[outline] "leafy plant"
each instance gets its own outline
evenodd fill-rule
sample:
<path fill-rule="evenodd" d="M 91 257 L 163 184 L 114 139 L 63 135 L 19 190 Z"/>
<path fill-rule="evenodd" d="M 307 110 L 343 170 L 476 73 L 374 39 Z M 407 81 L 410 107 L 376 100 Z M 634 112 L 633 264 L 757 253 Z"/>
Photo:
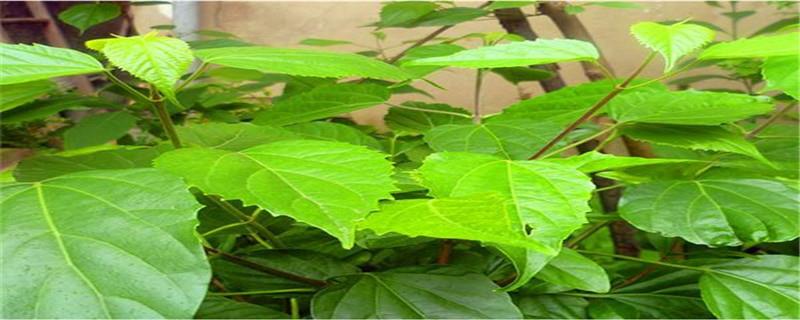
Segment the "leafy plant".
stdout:
<path fill-rule="evenodd" d="M 688 20 L 674 23 L 641 22 L 630 27 L 633 35 L 650 53 L 630 76 L 570 86 L 516 103 L 497 114 L 482 114 L 478 103 L 471 109 L 405 99 L 408 93 L 425 93 L 412 86 L 438 70 L 452 67 L 477 69 L 477 92 L 484 71 L 494 71 L 513 83 L 546 79 L 554 74 L 527 66 L 578 61 L 603 68 L 599 52 L 591 42 L 571 39 L 524 40 L 514 36 L 490 33 L 421 42 L 397 57 L 386 58 L 379 29 L 448 26 L 487 16 L 494 10 L 528 6 L 530 1 L 513 1 L 466 8 L 443 2 L 396 2 L 385 5 L 375 26 L 378 49 L 363 54 L 254 46 L 224 33 L 205 32 L 215 39 L 189 43 L 159 33 L 91 40 L 85 44 L 104 60 L 74 50 L 40 45 L 0 45 L 3 145 L 39 149 L 4 174 L 0 202 L 2 253 L 2 317 L 11 318 L 587 318 L 800 318 L 800 280 L 798 276 L 798 141 L 794 110 L 798 96 L 797 67 L 800 32 L 774 28 L 752 37 L 714 43 L 716 30 Z M 706 61 L 720 65 L 751 59 L 767 84 L 760 93 L 671 90 L 659 83 Z M 48 78 L 99 73 L 109 83 L 92 98 L 62 92 Z M 72 7 L 60 18 L 83 30 L 118 13 L 107 4 L 83 4 Z M 616 254 L 608 224 L 625 220 L 638 230 L 641 257 Z M 353 123 L 340 115 L 379 105 L 389 105 L 385 131 Z M 624 138 L 650 143 L 655 155 L 647 158 L 610 154 L 605 146 Z M 664 59 L 664 74 L 652 80 L 639 77 L 642 70 L 659 56 Z M 97 111 L 77 122 L 57 116 L 63 110 L 91 108 Z M 312 46 L 351 45 L 347 40 L 305 39 L 302 44 Z M 609 190 L 622 192 L 618 208 L 600 202 Z M 476 36 L 484 46 L 468 49 L 455 43 Z M 598 2 L 581 5 L 623 6 L 627 4 Z M 285 86 L 280 95 L 274 94 L 274 84 Z M 609 121 L 591 123 L 601 115 Z"/>

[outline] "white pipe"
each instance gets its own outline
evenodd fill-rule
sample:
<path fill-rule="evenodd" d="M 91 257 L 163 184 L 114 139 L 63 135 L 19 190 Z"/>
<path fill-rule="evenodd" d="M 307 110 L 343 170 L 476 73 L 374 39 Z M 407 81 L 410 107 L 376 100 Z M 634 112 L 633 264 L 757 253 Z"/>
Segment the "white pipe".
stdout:
<path fill-rule="evenodd" d="M 200 13 L 200 3 L 196 1 L 173 1 L 172 4 L 173 13 L 172 11 L 173 23 L 175 27 L 174 31 L 177 37 L 186 41 L 198 40 L 199 38 L 195 32 L 200 29 L 200 23 L 199 19 Z"/>

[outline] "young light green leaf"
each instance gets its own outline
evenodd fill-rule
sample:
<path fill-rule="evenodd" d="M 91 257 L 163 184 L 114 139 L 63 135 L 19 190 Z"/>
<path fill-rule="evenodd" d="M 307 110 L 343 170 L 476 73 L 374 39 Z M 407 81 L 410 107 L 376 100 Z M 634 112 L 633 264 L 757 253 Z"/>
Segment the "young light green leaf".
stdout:
<path fill-rule="evenodd" d="M 535 41 L 521 41 L 461 51 L 448 56 L 427 58 L 410 61 L 405 65 L 412 66 L 446 66 L 468 68 L 495 68 L 524 66 L 573 61 L 594 61 L 600 56 L 593 44 L 584 41 L 568 39 L 540 39 Z"/>
<path fill-rule="evenodd" d="M 74 126 L 68 129 L 64 133 L 64 148 L 68 150 L 103 144 L 121 137 L 125 135 L 129 130 L 135 126 L 137 118 L 126 112 L 122 111 L 102 113 L 85 117 Z"/>
<path fill-rule="evenodd" d="M 519 311 L 506 293 L 497 291 L 498 287 L 488 278 L 482 274 L 470 273 L 448 269 L 430 269 L 416 268 L 374 273 L 366 273 L 344 277 L 341 282 L 336 283 L 318 292 L 311 301 L 312 317 L 320 319 L 353 319 L 374 318 L 423 319 L 427 318 L 494 319 L 518 319 L 522 317 Z M 375 302 L 365 305 L 364 301 Z"/>
<path fill-rule="evenodd" d="M 224 124 L 226 123 L 208 123 L 186 126 L 178 126 L 176 130 L 182 142 L 189 146 L 193 146 L 211 148 L 233 151 L 237 151 L 272 142 L 284 140 L 291 140 L 300 139 L 299 136 L 281 128 L 270 126 L 259 126 L 248 123 Z"/>
<path fill-rule="evenodd" d="M 385 87 L 373 84 L 336 84 L 334 85 L 317 87 L 307 92 L 295 95 L 277 102 L 270 109 L 257 113 L 253 122 L 257 124 L 282 126 L 327 118 L 366 108 L 383 103 L 389 99 L 390 93 Z"/>
<path fill-rule="evenodd" d="M 679 59 L 684 56 L 701 47 L 714 39 L 715 35 L 715 31 L 699 25 L 686 22 L 681 22 L 669 25 L 652 22 L 642 22 L 632 25 L 630 31 L 637 39 L 641 43 L 648 48 L 661 54 L 665 61 L 664 73 L 672 70 Z"/>
<path fill-rule="evenodd" d="M 50 155 L 40 155 L 22 160 L 15 168 L 13 174 L 18 182 L 35 182 L 74 172 L 91 170 L 144 168 L 151 167 L 154 159 L 168 148 L 164 146 L 148 148 L 122 148 L 69 156 L 63 156 L 58 154 Z"/>
<path fill-rule="evenodd" d="M 762 77 L 766 80 L 767 84 L 763 90 L 779 90 L 792 97 L 796 100 L 800 100 L 800 56 L 794 55 L 795 56 L 772 57 L 766 58 L 762 67 Z"/>
<path fill-rule="evenodd" d="M 543 159 L 543 161 L 552 162 L 572 167 L 582 172 L 588 173 L 625 168 L 640 166 L 644 166 L 664 164 L 669 164 L 691 162 L 695 160 L 679 159 L 645 158 L 637 157 L 628 157 L 618 156 L 592 151 L 577 156 L 573 156 L 565 158 L 555 158 Z"/>
<path fill-rule="evenodd" d="M 3 244 L 1 273 L 4 280 L 1 293 L 2 318 L 191 318 L 205 296 L 210 275 L 210 269 L 194 229 L 197 224 L 195 215 L 199 205 L 178 178 L 149 169 L 89 171 L 66 175 L 36 183 L 18 183 L 3 186 L 0 199 L 1 214 L 0 235 Z"/>
<path fill-rule="evenodd" d="M 576 120 L 589 108 L 612 90 L 616 83 L 612 80 L 603 80 L 567 87 L 516 103 L 503 109 L 499 115 L 491 117 L 492 121 L 497 120 L 526 119 L 530 121 L 548 121 L 564 126 Z M 656 82 L 645 86 L 624 91 L 617 97 L 638 92 L 665 91 L 666 87 Z M 641 83 L 641 81 L 634 81 L 633 83 Z"/>
<path fill-rule="evenodd" d="M 202 60 L 207 63 L 266 72 L 287 74 L 300 76 L 341 78 L 346 77 L 360 77 L 400 81 L 408 79 L 409 75 L 396 67 L 358 54 L 330 52 L 304 49 L 289 49 L 252 46 L 246 47 L 226 47 L 196 50 L 195 55 Z"/>
<path fill-rule="evenodd" d="M 581 290 L 602 293 L 608 292 L 610 288 L 610 284 L 608 276 L 603 268 L 595 262 L 570 249 L 562 249 L 557 256 L 548 263 L 537 275 L 538 278 L 551 283 Z"/>
<path fill-rule="evenodd" d="M 721 127 L 713 126 L 688 126 L 666 125 L 639 124 L 626 127 L 622 130 L 623 134 L 631 138 L 656 144 L 664 145 L 695 150 L 704 150 L 724 152 L 729 152 L 748 156 L 763 162 L 769 165 L 770 161 L 765 158 L 753 144 L 745 139 L 742 134 L 737 134 Z"/>
<path fill-rule="evenodd" d="M 91 27 L 113 19 L 119 16 L 121 12 L 119 5 L 112 3 L 94 3 L 90 4 L 77 4 L 72 6 L 58 14 L 58 18 L 65 23 L 79 29 L 81 34 Z"/>
<path fill-rule="evenodd" d="M 550 138 L 559 133 L 562 128 L 556 124 L 545 122 L 538 123 L 525 120 L 497 120 L 482 124 L 440 125 L 424 133 L 424 139 L 433 150 L 440 152 L 448 151 L 481 153 L 495 155 L 508 159 L 517 160 L 523 160 L 527 159 L 548 142 Z"/>
<path fill-rule="evenodd" d="M 724 179 L 701 178 L 693 180 L 656 181 L 627 188 L 620 202 L 619 212 L 623 218 L 641 230 L 658 233 L 668 237 L 681 237 L 692 243 L 714 246 L 736 246 L 744 243 L 775 242 L 788 241 L 797 238 L 800 233 L 800 222 L 796 220 L 797 213 L 796 209 L 800 203 L 797 190 L 780 181 L 754 178 L 728 178 Z"/>
<path fill-rule="evenodd" d="M 735 41 L 719 43 L 712 46 L 703 51 L 698 57 L 700 60 L 721 59 L 754 58 L 763 58 L 783 56 L 792 56 L 797 55 L 797 48 L 800 47 L 800 33 L 796 32 L 785 33 L 785 34 L 761 36 L 736 40 Z"/>
<path fill-rule="evenodd" d="M 193 319 L 287 319 L 291 317 L 283 312 L 260 305 L 236 301 L 222 297 L 208 296 L 203 302 Z"/>
<path fill-rule="evenodd" d="M 174 86 L 183 74 L 187 72 L 194 58 L 187 43 L 179 39 L 161 36 L 155 31 L 144 35 L 90 40 L 85 43 L 88 48 L 101 52 L 112 64 L 138 78 L 152 84 L 165 96 L 174 100 L 175 96 Z"/>
<path fill-rule="evenodd" d="M 15 45 L 2 43 L 0 47 L 0 60 L 3 64 L 0 70 L 0 85 L 16 84 L 57 77 L 103 72 L 104 68 L 101 63 L 89 55 L 75 50 L 48 46 L 37 44 L 32 45 L 20 44 Z"/>
<path fill-rule="evenodd" d="M 729 123 L 770 112 L 774 109 L 771 99 L 767 97 L 733 93 L 687 90 L 683 91 L 642 92 L 630 94 L 618 97 L 610 102 L 609 113 L 616 121 L 623 122 L 690 125 L 718 125 L 724 123 Z"/>
<path fill-rule="evenodd" d="M 431 104 L 420 102 L 408 101 L 401 105 L 412 109 L 399 108 L 395 107 L 390 108 L 384 119 L 388 127 L 397 132 L 405 132 L 417 134 L 424 133 L 435 127 L 448 124 L 461 125 L 472 124 L 471 117 L 467 111 L 463 109 L 454 107 L 444 104 Z M 464 116 L 459 116 L 454 114 L 461 114 Z M 441 113 L 442 111 L 447 113 Z"/>
<path fill-rule="evenodd" d="M 393 232 L 413 237 L 422 236 L 447 239 L 457 239 L 479 241 L 544 251 L 549 249 L 534 241 L 529 241 L 519 216 L 509 212 L 503 197 L 492 194 L 484 194 L 457 198 L 424 199 L 402 200 L 384 204 L 378 212 L 373 213 L 364 221 L 360 224 L 360 228 L 371 229 L 379 235 Z"/>
<path fill-rule="evenodd" d="M 382 151 L 384 147 L 375 138 L 352 126 L 333 122 L 315 121 L 317 122 L 300 123 L 282 128 L 294 133 L 303 138 L 317 140 L 337 141 L 357 145 L 362 145 L 378 151 Z"/>
<path fill-rule="evenodd" d="M 700 278 L 700 287 L 703 299 L 710 310 L 720 319 L 793 319 L 800 318 L 800 278 L 797 271 L 800 267 L 797 256 L 775 255 L 764 255 L 751 258 L 738 259 L 734 261 L 710 267 L 713 271 L 705 274 Z"/>
<path fill-rule="evenodd" d="M 6 111 L 17 107 L 32 101 L 48 93 L 56 88 L 55 84 L 51 81 L 47 80 L 40 80 L 31 82 L 4 85 L 0 85 L 0 92 L 3 92 L 0 96 L 0 112 Z"/>
<path fill-rule="evenodd" d="M 257 205 L 276 215 L 285 215 L 324 230 L 339 239 L 345 248 L 353 247 L 356 223 L 377 207 L 377 201 L 391 198 L 390 193 L 394 188 L 391 176 L 393 172 L 392 167 L 383 154 L 359 146 L 323 141 L 290 140 L 270 143 L 235 152 L 214 149 L 188 148 L 168 152 L 156 159 L 155 167 L 182 176 L 191 184 L 209 194 L 219 195 L 226 199 L 240 199 L 247 205 Z"/>

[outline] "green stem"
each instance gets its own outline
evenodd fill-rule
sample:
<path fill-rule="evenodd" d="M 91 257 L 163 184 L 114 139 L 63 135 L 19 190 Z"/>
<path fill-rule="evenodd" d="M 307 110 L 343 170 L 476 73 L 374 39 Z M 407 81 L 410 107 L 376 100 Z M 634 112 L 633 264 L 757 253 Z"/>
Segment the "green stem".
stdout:
<path fill-rule="evenodd" d="M 650 80 L 631 86 L 630 86 L 625 89 L 633 89 L 649 85 L 649 84 L 662 81 L 663 80 L 668 79 L 685 71 L 689 69 L 700 61 L 698 60 L 694 60 L 683 67 L 677 70 L 672 71 Z"/>
<path fill-rule="evenodd" d="M 176 130 L 173 122 L 165 106 L 163 101 L 154 101 L 153 104 L 155 110 L 164 130 L 175 149 L 183 148 L 181 142 Z"/>
<path fill-rule="evenodd" d="M 152 100 L 137 90 L 131 87 L 127 84 L 115 76 L 109 70 L 105 70 L 104 73 L 110 81 L 120 87 L 124 90 L 131 94 L 143 102 L 152 101 Z"/>
<path fill-rule="evenodd" d="M 621 92 L 626 89 L 630 82 L 634 80 L 655 57 L 655 52 L 651 52 L 638 68 L 625 80 L 621 84 L 617 86 L 605 96 L 598 101 L 576 120 L 562 131 L 539 150 L 529 159 L 538 159 L 580 125 L 591 118 L 598 111 Z"/>
<path fill-rule="evenodd" d="M 290 289 L 266 290 L 247 291 L 241 292 L 208 292 L 207 295 L 212 296 L 228 296 L 251 295 L 270 295 L 275 294 L 298 293 L 311 293 L 317 291 L 317 289 L 311 288 L 294 288 Z"/>
<path fill-rule="evenodd" d="M 179 92 L 192 82 L 198 78 L 208 67 L 207 63 L 203 62 L 191 75 L 176 88 L 175 92 Z"/>
<path fill-rule="evenodd" d="M 254 212 L 250 219 L 246 221 L 242 221 L 225 225 L 222 226 L 211 230 L 207 232 L 202 234 L 203 237 L 206 237 L 218 232 L 220 232 L 228 229 L 233 228 L 240 226 L 247 225 L 255 221 L 262 210 L 256 210 L 258 211 Z"/>
<path fill-rule="evenodd" d="M 327 285 L 325 281 L 308 278 L 299 275 L 265 266 L 261 264 L 224 252 L 212 247 L 204 246 L 205 251 L 232 263 L 258 271 L 267 274 L 284 278 L 298 282 L 308 284 L 317 287 L 323 287 Z"/>
<path fill-rule="evenodd" d="M 216 204 L 221 209 L 244 222 L 251 220 L 251 216 L 244 213 L 229 203 L 216 196 L 209 195 L 207 198 Z M 258 231 L 261 236 L 265 237 L 271 247 L 282 249 L 287 247 L 277 236 L 264 226 L 253 219 L 249 224 Z"/>
<path fill-rule="evenodd" d="M 745 139 L 750 139 L 754 137 L 759 133 L 765 129 L 780 118 L 786 113 L 794 107 L 797 106 L 797 102 L 786 104 L 783 108 L 776 112 L 769 118 L 764 122 L 754 129 L 745 135 Z"/>
<path fill-rule="evenodd" d="M 616 129 L 616 128 L 622 124 L 615 124 L 611 126 L 599 131 L 596 133 L 590 136 L 573 143 L 554 151 L 547 154 L 540 158 L 548 158 L 559 154 L 563 152 L 576 147 L 594 139 Z"/>
<path fill-rule="evenodd" d="M 604 221 L 596 223 L 565 243 L 566 248 L 574 248 L 581 242 L 586 239 L 593 234 L 598 231 L 610 224 L 613 221 Z"/>
<path fill-rule="evenodd" d="M 290 298 L 290 307 L 291 319 L 300 319 L 299 311 L 299 307 L 298 300 L 295 298 Z"/>
<path fill-rule="evenodd" d="M 638 262 L 642 263 L 651 264 L 667 267 L 673 268 L 693 270 L 705 272 L 711 272 L 714 271 L 708 268 L 689 266 L 669 263 L 658 261 L 654 261 L 637 258 L 628 256 L 606 253 L 602 252 L 598 252 L 583 250 L 574 250 L 577 252 L 584 254 L 610 257 L 618 259 Z"/>

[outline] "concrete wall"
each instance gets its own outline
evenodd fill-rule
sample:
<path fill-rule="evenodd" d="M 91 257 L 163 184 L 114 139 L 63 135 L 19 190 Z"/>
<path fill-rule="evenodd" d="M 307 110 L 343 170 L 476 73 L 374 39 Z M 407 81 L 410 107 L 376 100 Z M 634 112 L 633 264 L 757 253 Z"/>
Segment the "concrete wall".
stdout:
<path fill-rule="evenodd" d="M 349 40 L 364 46 L 375 47 L 375 40 L 370 34 L 371 28 L 363 26 L 377 20 L 381 5 L 377 2 L 305 1 L 279 1 L 241 2 L 225 1 L 221 2 L 203 2 L 201 6 L 201 23 L 203 28 L 231 32 L 250 42 L 279 47 L 297 47 L 300 40 L 307 38 L 327 38 Z M 711 22 L 726 29 L 730 29 L 729 20 L 720 14 L 723 10 L 709 6 L 702 2 L 642 2 L 643 9 L 616 9 L 592 6 L 578 16 L 592 33 L 597 45 L 618 75 L 629 74 L 648 52 L 629 34 L 628 28 L 631 24 L 641 21 L 681 20 L 687 18 Z M 433 94 L 436 100 L 471 109 L 475 74 L 474 70 L 452 70 L 439 71 L 429 79 L 444 86 L 448 90 L 440 90 L 423 83 L 417 85 Z M 495 112 L 518 100 L 520 92 L 538 94 L 542 92 L 537 83 L 526 84 L 518 88 L 491 74 L 486 77 L 482 98 L 484 113 Z M 761 27 L 780 18 L 779 13 L 764 2 L 741 2 L 738 10 L 758 10 L 758 14 L 742 21 L 738 33 L 746 36 Z M 404 48 L 403 42 L 423 37 L 436 28 L 417 28 L 413 29 L 386 29 L 387 39 L 382 45 L 390 57 Z M 503 31 L 495 20 L 487 18 L 480 21 L 465 23 L 445 32 L 443 36 L 453 37 L 473 32 Z M 546 16 L 536 16 L 528 19 L 541 38 L 560 38 L 561 34 Z M 560 64 L 563 76 L 569 84 L 585 82 L 586 78 L 577 62 Z M 372 124 L 380 124 L 384 108 L 375 108 L 358 112 L 353 116 L 359 121 Z M 644 76 L 657 76 L 664 65 L 659 61 L 654 63 L 644 72 Z M 736 83 L 710 81 L 699 87 L 736 87 Z M 366 49 L 353 46 L 328 47 L 328 49 L 354 52 Z M 426 101 L 431 99 L 421 96 L 404 95 L 394 98 L 398 101 L 413 99 Z M 481 2 L 457 1 L 461 6 L 476 6 Z M 731 36 L 719 33 L 716 40 L 727 40 Z M 468 46 L 478 46 L 477 42 L 462 42 Z M 525 12 L 534 13 L 529 6 Z M 140 26 L 147 21 L 139 21 Z"/>

